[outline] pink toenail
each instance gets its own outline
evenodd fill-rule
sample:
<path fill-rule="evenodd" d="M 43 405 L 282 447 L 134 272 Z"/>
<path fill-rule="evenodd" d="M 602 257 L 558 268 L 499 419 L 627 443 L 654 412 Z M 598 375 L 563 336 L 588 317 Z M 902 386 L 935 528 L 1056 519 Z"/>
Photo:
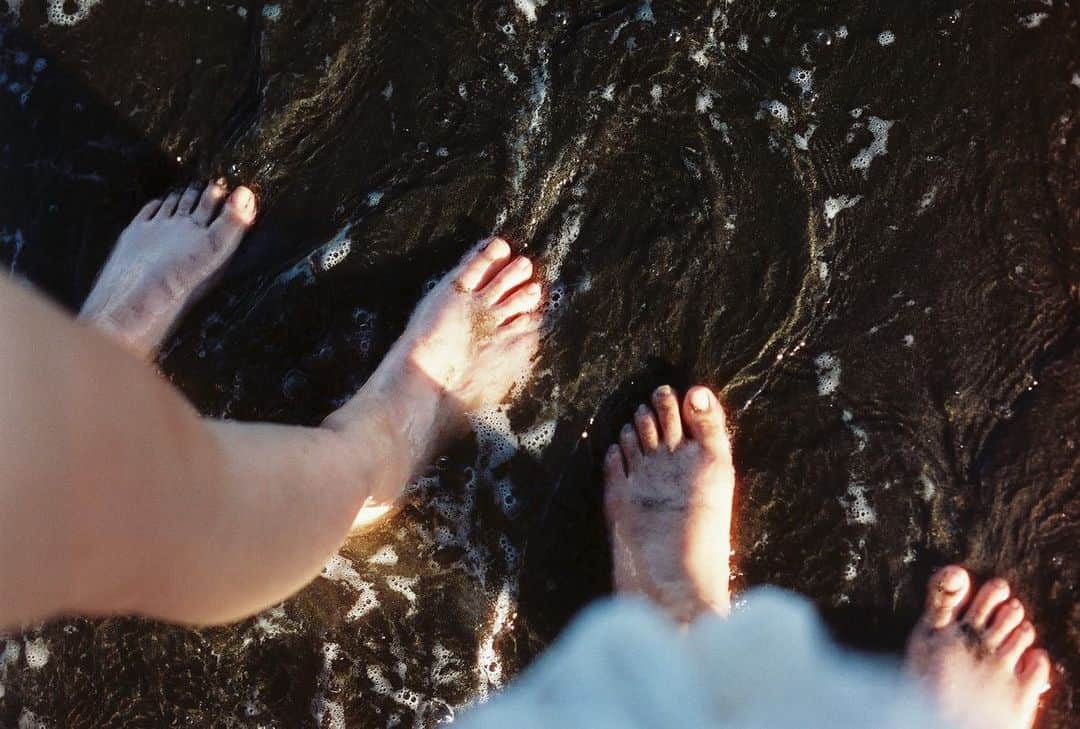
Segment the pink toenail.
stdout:
<path fill-rule="evenodd" d="M 696 390 L 691 397 L 691 404 L 694 409 L 698 411 L 704 412 L 709 410 L 711 406 L 711 400 L 707 392 L 703 390 Z"/>

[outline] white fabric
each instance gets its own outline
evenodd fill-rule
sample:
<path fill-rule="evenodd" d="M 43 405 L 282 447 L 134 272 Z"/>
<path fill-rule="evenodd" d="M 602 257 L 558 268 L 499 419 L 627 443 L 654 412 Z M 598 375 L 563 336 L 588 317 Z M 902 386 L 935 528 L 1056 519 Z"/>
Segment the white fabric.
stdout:
<path fill-rule="evenodd" d="M 810 602 L 772 587 L 749 592 L 744 606 L 728 619 L 705 617 L 684 631 L 647 604 L 621 597 L 588 608 L 549 651 L 507 691 L 464 715 L 461 724 L 469 729 L 527 729 L 540 728 L 641 729 L 659 727 L 737 727 L 741 729 L 845 729 L 849 728 L 914 729 L 946 726 L 927 699 L 902 674 L 897 663 L 842 650 L 831 642 Z"/>

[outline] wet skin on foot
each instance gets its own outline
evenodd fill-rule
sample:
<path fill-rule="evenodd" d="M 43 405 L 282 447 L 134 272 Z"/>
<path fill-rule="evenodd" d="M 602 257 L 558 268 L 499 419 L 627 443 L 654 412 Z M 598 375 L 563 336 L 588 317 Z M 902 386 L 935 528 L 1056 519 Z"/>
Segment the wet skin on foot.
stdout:
<path fill-rule="evenodd" d="M 79 317 L 94 324 L 142 358 L 150 359 L 187 310 L 209 289 L 254 222 L 257 212 L 255 196 L 247 187 L 239 187 L 229 193 L 222 179 L 203 185 L 192 184 L 183 193 L 175 192 L 162 199 L 148 202 L 123 232 L 82 309 Z"/>
<path fill-rule="evenodd" d="M 925 610 L 909 640 L 905 664 L 907 671 L 924 683 L 938 700 L 948 716 L 963 727 L 994 729 L 1029 729 L 1034 723 L 1040 695 L 1049 687 L 1050 660 L 1045 650 L 1032 647 L 1036 638 L 1035 627 L 1026 619 L 1023 604 L 1013 596 L 1007 582 L 999 578 L 989 579 L 972 595 L 972 579 L 965 569 L 954 565 L 941 569 L 930 579 Z"/>
<path fill-rule="evenodd" d="M 673 388 L 664 385 L 654 392 L 651 403 L 638 406 L 632 422 L 622 427 L 618 444 L 610 447 L 605 458 L 605 508 L 612 540 L 615 588 L 619 592 L 642 595 L 654 601 L 677 620 L 688 621 L 705 612 L 728 613 L 730 604 L 729 577 L 731 515 L 735 476 L 722 406 L 713 392 L 702 386 L 691 388 L 681 404 Z"/>

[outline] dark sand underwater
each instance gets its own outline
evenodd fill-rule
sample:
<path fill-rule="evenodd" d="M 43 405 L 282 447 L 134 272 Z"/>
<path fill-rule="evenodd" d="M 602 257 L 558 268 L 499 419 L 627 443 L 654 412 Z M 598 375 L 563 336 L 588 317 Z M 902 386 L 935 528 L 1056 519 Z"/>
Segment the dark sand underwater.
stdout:
<path fill-rule="evenodd" d="M 258 189 L 264 214 L 218 288 L 189 318 L 162 356 L 163 371 L 208 415 L 314 424 L 365 381 L 431 279 L 445 271 L 473 241 L 498 229 L 544 262 L 551 330 L 531 388 L 513 409 L 486 414 L 485 427 L 423 478 L 406 513 L 376 533 L 354 540 L 303 593 L 239 626 L 194 632 L 135 620 L 59 621 L 0 642 L 0 726 L 94 727 L 429 726 L 506 683 L 592 598 L 610 591 L 598 461 L 637 401 L 662 382 L 719 386 L 731 415 L 738 468 L 736 587 L 771 582 L 812 596 L 845 643 L 898 651 L 920 604 L 929 571 L 952 559 L 1014 582 L 1057 665 L 1044 727 L 1072 727 L 1080 692 L 1080 339 L 1077 331 L 1080 242 L 1080 13 L 1074 2 L 573 2 L 403 2 L 395 0 L 250 2 L 0 0 L 0 261 L 74 309 L 87 293 L 117 234 L 146 199 L 192 179 L 225 173 Z"/>

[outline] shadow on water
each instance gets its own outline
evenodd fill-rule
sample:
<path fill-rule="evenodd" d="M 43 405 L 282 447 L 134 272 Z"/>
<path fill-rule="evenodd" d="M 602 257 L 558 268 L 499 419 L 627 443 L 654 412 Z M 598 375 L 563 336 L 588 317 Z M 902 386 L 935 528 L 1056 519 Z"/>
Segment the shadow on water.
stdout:
<path fill-rule="evenodd" d="M 0 258 L 71 310 L 80 305 L 120 229 L 146 199 L 189 181 L 224 174 L 257 188 L 264 212 L 216 291 L 190 313 L 161 358 L 166 374 L 208 415 L 314 424 L 361 384 L 398 333 L 425 284 L 497 224 L 543 259 L 560 303 L 536 380 L 509 416 L 515 438 L 536 420 L 557 419 L 554 437 L 539 459 L 525 454 L 482 474 L 484 444 L 460 443 L 398 520 L 345 546 L 346 567 L 274 610 L 230 628 L 192 632 L 137 620 L 57 621 L 9 640 L 0 663 L 0 725 L 31 715 L 58 726 L 311 725 L 339 712 L 357 725 L 430 724 L 520 670 L 588 600 L 610 590 L 610 564 L 601 510 L 601 454 L 635 407 L 660 383 L 717 385 L 729 410 L 738 469 L 736 587 L 770 582 L 811 596 L 840 640 L 876 650 L 898 650 L 934 567 L 954 559 L 1013 580 L 1040 628 L 1060 672 L 1045 725 L 1066 728 L 1075 712 L 1080 635 L 1076 620 L 1080 361 L 1077 356 L 1078 125 L 1067 66 L 1077 56 L 1076 11 L 1065 3 L 1027 9 L 1056 14 L 1039 28 L 1026 28 L 1011 7 L 931 3 L 740 4 L 654 3 L 650 22 L 633 2 L 550 3 L 529 23 L 507 3 L 107 3 L 71 29 L 46 24 L 43 2 L 25 1 L 20 25 L 0 16 Z M 50 646 L 49 663 L 30 670 L 19 641 L 41 638 Z M 352 249 L 338 265 L 325 266 L 326 245 L 348 238 Z M 379 605 L 349 618 L 366 585 L 378 587 Z M 891 122 L 884 150 L 876 147 L 871 118 Z M 811 94 L 789 77 L 813 66 Z M 864 149 L 877 149 L 864 171 L 850 165 Z M 507 481 L 517 507 L 498 501 Z M 390 545 L 395 561 L 372 563 Z M 895 43 L 875 40 L 888 27 Z"/>

